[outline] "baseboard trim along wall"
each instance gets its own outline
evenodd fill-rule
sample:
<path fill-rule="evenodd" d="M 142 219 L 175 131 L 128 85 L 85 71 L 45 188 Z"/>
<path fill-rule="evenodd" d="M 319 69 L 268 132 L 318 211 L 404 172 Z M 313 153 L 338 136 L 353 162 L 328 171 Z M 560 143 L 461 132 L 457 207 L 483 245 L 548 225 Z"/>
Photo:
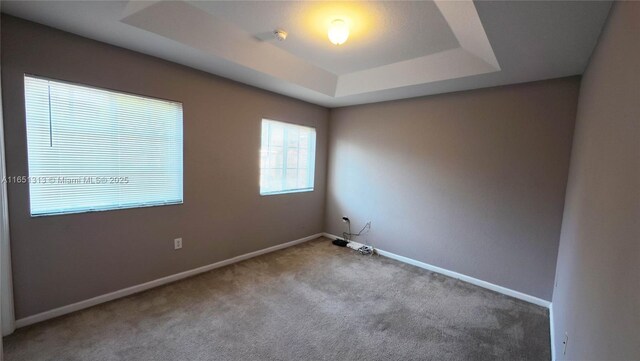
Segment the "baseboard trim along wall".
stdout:
<path fill-rule="evenodd" d="M 434 272 L 470 283 L 484 288 L 516 298 L 542 307 L 549 308 L 551 304 L 551 302 L 526 294 L 497 285 L 459 273 L 445 269 L 419 261 L 376 248 L 374 249 L 378 254 L 398 261 L 416 266 Z M 332 239 L 341 238 L 337 236 L 327 233 L 323 233 L 324 237 Z"/>
<path fill-rule="evenodd" d="M 123 289 L 57 308 L 16 320 L 16 327 L 20 328 L 77 311 L 120 298 L 173 282 L 215 269 L 252 258 L 261 255 L 269 253 L 299 244 L 321 237 L 324 233 L 318 233 L 313 235 L 245 254 L 193 269 L 175 274 Z"/>
<path fill-rule="evenodd" d="M 552 303 L 549 307 L 549 316 L 550 326 L 551 354 L 551 361 L 555 361 L 556 360 L 555 339 L 555 333 L 553 307 Z"/>

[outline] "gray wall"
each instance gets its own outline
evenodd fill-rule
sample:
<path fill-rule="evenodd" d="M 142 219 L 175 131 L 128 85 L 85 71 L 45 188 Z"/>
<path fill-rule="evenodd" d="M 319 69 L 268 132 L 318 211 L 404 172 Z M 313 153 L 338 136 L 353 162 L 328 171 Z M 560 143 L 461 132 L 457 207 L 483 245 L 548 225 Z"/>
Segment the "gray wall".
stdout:
<path fill-rule="evenodd" d="M 373 221 L 368 238 L 376 247 L 547 300 L 551 300 L 579 83 L 579 79 L 574 77 L 555 80 L 353 107 L 332 110 L 330 128 L 326 230 L 338 236 L 346 229 L 340 219 L 343 214 L 351 218 L 355 231 L 367 221 Z"/>
<path fill-rule="evenodd" d="M 582 81 L 575 134 L 557 267 L 556 286 L 553 297 L 556 354 L 558 360 L 640 360 L 640 230 L 640 41 L 640 2 L 621 2 L 614 5 L 607 25 Z M 566 331 L 568 335 L 567 352 L 564 356 L 562 341 Z"/>
<path fill-rule="evenodd" d="M 16 316 L 20 318 L 109 292 L 323 231 L 328 110 L 320 107 L 243 85 L 185 67 L 13 18 L 2 17 L 2 80 L 8 175 L 27 175 L 27 156 L 24 114 L 23 73 L 28 73 L 183 102 L 184 112 L 184 205 L 35 218 L 29 216 L 28 185 L 9 185 L 9 196 Z M 317 154 L 315 192 L 259 197 L 259 169 L 260 123 L 262 117 L 314 126 L 317 130 Z M 172 243 L 174 237 L 184 237 L 184 249 L 174 252 Z"/>

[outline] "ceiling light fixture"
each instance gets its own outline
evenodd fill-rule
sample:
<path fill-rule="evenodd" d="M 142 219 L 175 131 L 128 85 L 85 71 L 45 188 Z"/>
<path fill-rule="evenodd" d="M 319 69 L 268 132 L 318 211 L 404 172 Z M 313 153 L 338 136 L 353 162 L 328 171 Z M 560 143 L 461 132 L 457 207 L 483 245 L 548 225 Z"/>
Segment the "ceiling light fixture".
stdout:
<path fill-rule="evenodd" d="M 336 19 L 331 22 L 328 32 L 328 37 L 331 42 L 336 45 L 340 45 L 346 42 L 349 36 L 349 29 L 347 24 L 344 20 L 340 19 Z"/>

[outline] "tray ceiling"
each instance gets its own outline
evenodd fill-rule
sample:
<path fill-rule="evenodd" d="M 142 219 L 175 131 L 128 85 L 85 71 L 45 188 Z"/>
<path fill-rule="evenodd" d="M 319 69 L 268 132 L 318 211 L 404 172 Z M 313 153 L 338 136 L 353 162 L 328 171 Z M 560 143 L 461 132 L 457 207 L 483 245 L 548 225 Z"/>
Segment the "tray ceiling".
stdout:
<path fill-rule="evenodd" d="M 3 12 L 166 59 L 280 93 L 326 106 L 342 106 L 579 74 L 583 72 L 611 6 L 609 2 L 584 2 L 424 1 L 374 2 L 196 1 L 3 1 Z M 326 39 L 327 22 L 338 17 L 347 19 L 351 26 L 351 36 L 345 44 L 336 47 Z M 273 29 L 285 29 L 290 35 L 280 43 L 272 37 Z"/>

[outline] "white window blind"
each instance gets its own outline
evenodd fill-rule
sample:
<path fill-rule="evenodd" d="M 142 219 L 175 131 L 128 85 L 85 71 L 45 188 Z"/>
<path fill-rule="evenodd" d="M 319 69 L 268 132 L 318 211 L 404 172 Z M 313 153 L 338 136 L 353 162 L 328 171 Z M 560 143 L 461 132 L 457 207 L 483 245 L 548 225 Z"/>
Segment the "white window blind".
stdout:
<path fill-rule="evenodd" d="M 264 195 L 293 192 L 312 191 L 314 186 L 316 132 L 314 128 L 270 120 L 262 119 L 262 136 L 260 158 L 260 194 Z"/>
<path fill-rule="evenodd" d="M 35 216 L 151 206 L 183 203 L 183 140 L 182 107 L 180 103 L 156 99 L 44 79 L 25 75 L 25 96 L 31 216 Z"/>

